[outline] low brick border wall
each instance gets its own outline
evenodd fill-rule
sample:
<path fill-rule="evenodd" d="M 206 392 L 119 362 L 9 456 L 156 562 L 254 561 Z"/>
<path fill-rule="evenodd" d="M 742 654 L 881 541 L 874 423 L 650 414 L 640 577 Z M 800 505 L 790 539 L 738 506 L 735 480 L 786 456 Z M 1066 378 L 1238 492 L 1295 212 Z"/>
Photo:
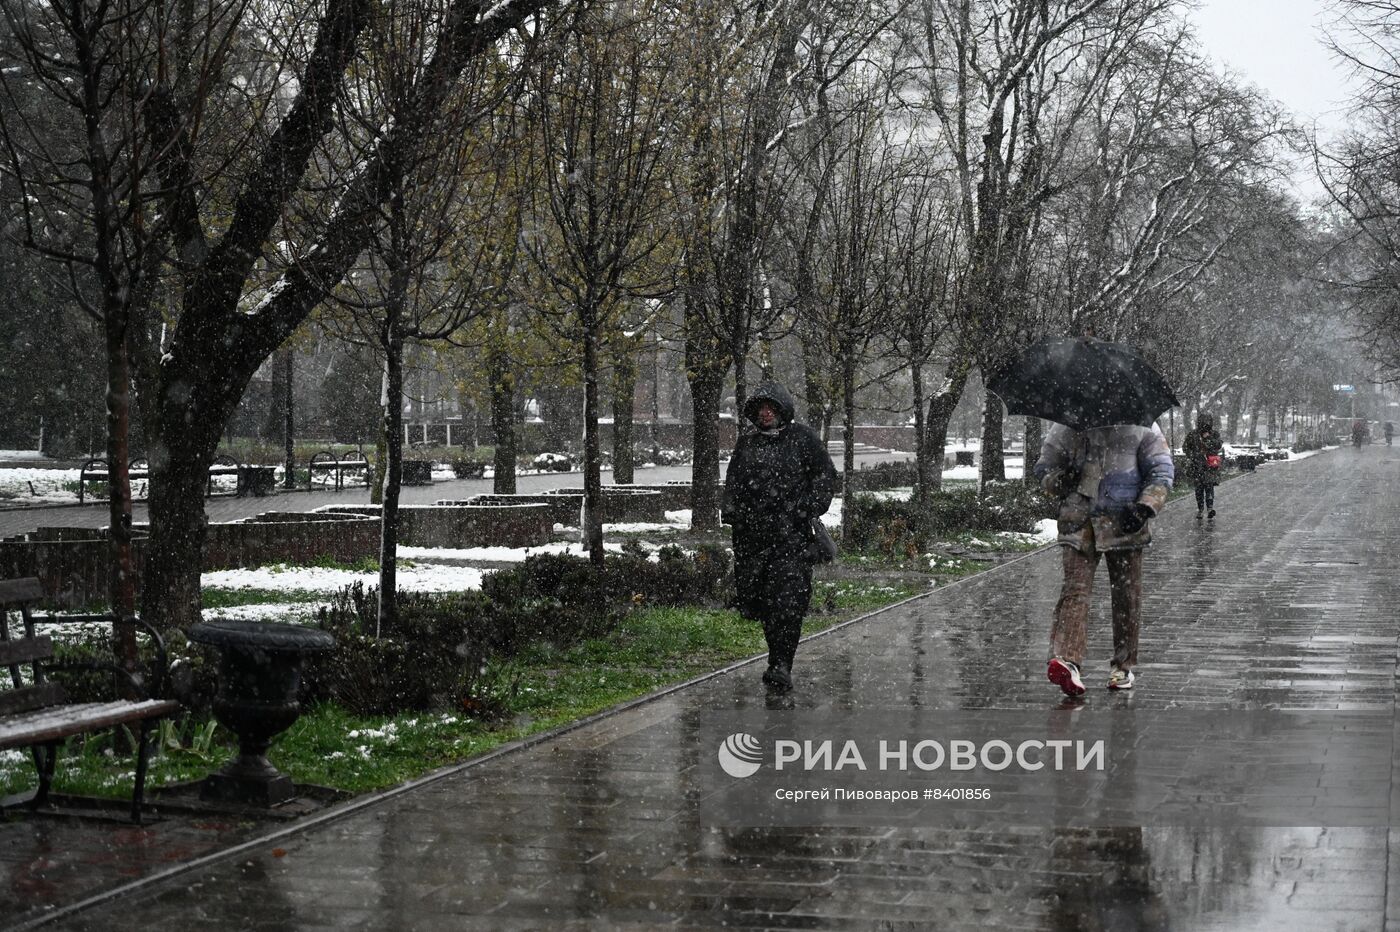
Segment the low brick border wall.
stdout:
<path fill-rule="evenodd" d="M 305 563 L 324 558 L 349 563 L 378 555 L 379 522 L 350 515 L 268 514 L 238 522 L 211 524 L 207 526 L 202 571 L 253 567 L 273 563 Z M 83 528 L 40 528 L 30 534 L 0 541 L 0 578 L 35 576 L 41 580 L 50 607 L 69 608 L 105 603 L 108 589 L 107 541 L 103 531 Z M 147 529 L 143 524 L 134 527 L 133 561 L 138 589 L 141 584 Z"/>
<path fill-rule="evenodd" d="M 565 500 L 542 494 L 481 494 L 462 500 L 439 500 L 436 504 L 441 507 L 505 507 L 527 505 L 544 506 L 551 530 L 554 524 L 578 526 L 580 502 Z"/>
<path fill-rule="evenodd" d="M 656 491 L 627 486 L 603 486 L 604 523 L 642 522 L 665 522 L 665 509 L 662 494 Z M 575 513 L 581 511 L 584 495 L 582 489 L 554 489 L 544 493 L 547 498 L 567 499 L 572 502 Z"/>
<path fill-rule="evenodd" d="M 399 541 L 406 546 L 445 548 L 463 548 L 492 546 L 515 547 L 539 546 L 550 542 L 554 522 L 548 505 L 516 502 L 499 504 L 469 502 L 465 504 L 448 504 L 399 506 Z M 373 519 L 377 530 L 381 508 L 377 505 L 333 505 L 317 511 L 322 514 L 361 515 Z"/>

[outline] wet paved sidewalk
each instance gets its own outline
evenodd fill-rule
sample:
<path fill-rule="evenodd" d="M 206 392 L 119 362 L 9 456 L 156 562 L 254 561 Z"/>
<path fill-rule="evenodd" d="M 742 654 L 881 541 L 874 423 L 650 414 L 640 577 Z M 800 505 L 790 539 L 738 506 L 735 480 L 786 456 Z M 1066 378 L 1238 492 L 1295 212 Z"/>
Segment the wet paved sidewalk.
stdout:
<path fill-rule="evenodd" d="M 1397 838 L 1385 828 L 1150 827 L 1105 829 L 721 829 L 699 824 L 697 763 L 715 749 L 696 737 L 695 719 L 710 712 L 764 707 L 757 667 L 748 666 L 424 785 L 332 821 L 310 826 L 59 920 L 71 929 L 507 929 L 695 927 L 941 929 L 1400 929 L 1400 868 L 1389 867 Z M 1395 709 L 1400 526 L 1400 450 L 1371 446 L 1273 466 L 1220 487 L 1214 524 L 1198 523 L 1189 498 L 1168 506 L 1147 563 L 1140 688 L 1129 695 L 1101 689 L 1107 666 L 1089 665 L 1090 706 L 1138 709 Z M 1061 697 L 1043 678 L 1049 615 L 1058 591 L 1059 557 L 1049 550 L 817 638 L 800 649 L 793 708 L 1055 709 Z M 1091 620 L 1090 657 L 1111 653 L 1104 597 Z"/>

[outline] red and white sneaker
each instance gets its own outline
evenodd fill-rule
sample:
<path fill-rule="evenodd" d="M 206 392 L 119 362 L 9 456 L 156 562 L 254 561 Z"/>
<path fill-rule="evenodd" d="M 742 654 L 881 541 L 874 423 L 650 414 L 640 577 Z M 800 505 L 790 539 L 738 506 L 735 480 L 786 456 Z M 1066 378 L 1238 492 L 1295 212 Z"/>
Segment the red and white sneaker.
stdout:
<path fill-rule="evenodd" d="M 1067 696 L 1074 697 L 1082 696 L 1086 691 L 1078 667 L 1075 663 L 1057 658 L 1053 658 L 1048 662 L 1047 677 L 1049 681 L 1058 685 Z"/>

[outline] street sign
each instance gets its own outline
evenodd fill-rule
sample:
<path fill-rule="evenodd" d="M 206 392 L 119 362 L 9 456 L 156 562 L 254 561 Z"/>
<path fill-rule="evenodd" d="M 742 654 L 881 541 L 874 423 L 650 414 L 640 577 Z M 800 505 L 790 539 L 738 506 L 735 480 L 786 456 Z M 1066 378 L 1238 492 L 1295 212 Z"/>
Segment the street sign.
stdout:
<path fill-rule="evenodd" d="M 1351 393 L 1355 391 L 1354 385 L 1348 384 L 1334 384 L 1332 387 L 1334 391 L 1345 393 Z"/>

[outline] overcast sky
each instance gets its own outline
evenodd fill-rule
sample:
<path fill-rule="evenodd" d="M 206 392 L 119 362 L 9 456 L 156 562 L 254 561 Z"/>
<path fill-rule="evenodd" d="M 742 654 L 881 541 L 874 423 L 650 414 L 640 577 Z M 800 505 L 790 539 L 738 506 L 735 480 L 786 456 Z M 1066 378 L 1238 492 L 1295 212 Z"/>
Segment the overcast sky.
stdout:
<path fill-rule="evenodd" d="M 1344 68 L 1335 62 L 1325 44 L 1321 28 L 1327 20 L 1328 0 L 1202 0 L 1199 8 L 1190 14 L 1205 50 L 1213 59 L 1257 86 L 1294 112 L 1300 122 L 1308 126 L 1316 124 L 1325 141 L 1344 125 L 1349 78 Z M 1320 192 L 1310 174 L 1301 165 L 1294 182 L 1305 196 Z"/>

